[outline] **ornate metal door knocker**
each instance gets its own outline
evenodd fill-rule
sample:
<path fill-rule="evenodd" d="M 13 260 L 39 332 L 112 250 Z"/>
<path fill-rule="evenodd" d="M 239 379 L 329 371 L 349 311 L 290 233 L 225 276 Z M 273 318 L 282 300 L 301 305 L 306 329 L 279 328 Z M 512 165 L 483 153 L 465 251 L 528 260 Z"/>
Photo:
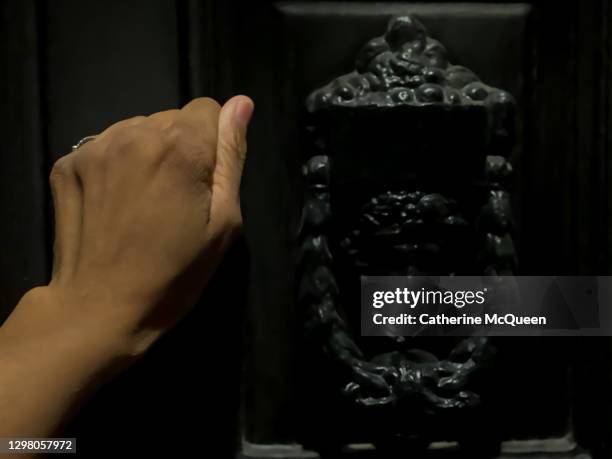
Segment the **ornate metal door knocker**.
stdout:
<path fill-rule="evenodd" d="M 326 354 L 336 372 L 331 380 L 353 413 L 368 412 L 369 440 L 381 447 L 393 445 L 403 448 L 416 444 L 426 447 L 439 433 L 445 419 L 459 419 L 479 405 L 480 395 L 471 386 L 472 377 L 491 354 L 489 339 L 472 337 L 446 344 L 445 356 L 417 339 L 392 338 L 370 339 L 359 337 L 359 277 L 366 275 L 502 275 L 515 273 L 516 257 L 511 235 L 512 223 L 509 195 L 505 188 L 512 169 L 507 159 L 513 145 L 515 105 L 510 94 L 485 84 L 469 69 L 449 63 L 444 45 L 427 35 L 422 24 L 410 16 L 392 18 L 384 35 L 366 43 L 356 57 L 355 70 L 312 92 L 306 100 L 307 120 L 305 130 L 309 147 L 303 166 L 304 189 L 298 276 L 298 299 L 311 343 Z"/>

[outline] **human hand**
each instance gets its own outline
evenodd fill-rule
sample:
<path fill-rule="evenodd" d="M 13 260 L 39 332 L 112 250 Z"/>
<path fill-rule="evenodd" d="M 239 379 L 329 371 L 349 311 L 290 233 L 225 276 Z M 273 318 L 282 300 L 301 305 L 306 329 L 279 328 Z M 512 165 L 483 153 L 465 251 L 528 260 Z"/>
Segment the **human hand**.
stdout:
<path fill-rule="evenodd" d="M 138 357 L 165 331 L 181 318 L 194 303 L 230 242 L 240 228 L 239 185 L 246 152 L 246 131 L 253 109 L 253 102 L 245 96 L 236 96 L 221 107 L 211 99 L 196 99 L 183 108 L 130 119 L 117 123 L 55 164 L 51 176 L 56 222 L 53 275 L 49 285 L 31 290 L 22 299 L 0 330 L 0 437 L 48 436 L 56 433 L 84 399 L 104 381 Z"/>
<path fill-rule="evenodd" d="M 241 226 L 239 195 L 240 180 L 246 152 L 246 132 L 253 108 L 252 100 L 244 96 L 236 96 L 221 107 L 212 98 L 195 99 L 180 110 L 171 110 L 118 122 L 78 149 L 57 161 L 50 178 L 54 201 L 56 229 L 55 234 L 53 275 L 49 286 L 33 291 L 30 296 L 39 296 L 34 303 L 52 303 L 59 306 L 46 308 L 43 317 L 29 319 L 31 327 L 39 320 L 67 320 L 84 324 L 83 329 L 108 327 L 135 335 L 139 346 L 146 347 L 185 314 L 196 300 L 229 244 Z"/>

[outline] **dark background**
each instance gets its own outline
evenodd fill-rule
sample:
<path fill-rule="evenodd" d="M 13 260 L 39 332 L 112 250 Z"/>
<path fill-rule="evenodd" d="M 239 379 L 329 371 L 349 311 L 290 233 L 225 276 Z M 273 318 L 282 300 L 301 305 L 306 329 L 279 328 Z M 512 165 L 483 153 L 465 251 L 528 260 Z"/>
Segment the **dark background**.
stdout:
<path fill-rule="evenodd" d="M 512 159 L 516 169 L 513 191 L 521 274 L 610 274 L 611 263 L 610 104 L 610 8 L 606 1 L 438 3 L 280 2 L 155 0 L 150 1 L 0 0 L 0 242 L 0 317 L 5 317 L 25 291 L 48 280 L 51 262 L 52 218 L 47 178 L 52 163 L 82 137 L 98 132 L 116 120 L 180 106 L 194 96 L 210 95 L 222 102 L 235 93 L 251 94 L 258 108 L 249 135 L 250 151 L 244 183 L 245 239 L 237 244 L 197 308 L 137 366 L 102 390 L 70 427 L 69 433 L 78 437 L 81 452 L 104 454 L 118 444 L 129 451 L 214 451 L 224 457 L 232 455 L 242 433 L 255 443 L 287 443 L 297 439 L 294 382 L 294 343 L 301 334 L 293 300 L 294 237 L 298 211 L 298 168 L 297 115 L 308 92 L 348 69 L 359 44 L 382 32 L 390 15 L 415 12 L 449 50 L 452 62 L 471 67 L 485 82 L 512 92 L 519 104 L 519 133 Z M 612 372 L 609 339 L 514 340 L 506 343 L 504 384 L 499 388 L 499 423 L 507 438 L 553 438 L 573 431 L 579 442 L 598 457 L 610 457 Z"/>

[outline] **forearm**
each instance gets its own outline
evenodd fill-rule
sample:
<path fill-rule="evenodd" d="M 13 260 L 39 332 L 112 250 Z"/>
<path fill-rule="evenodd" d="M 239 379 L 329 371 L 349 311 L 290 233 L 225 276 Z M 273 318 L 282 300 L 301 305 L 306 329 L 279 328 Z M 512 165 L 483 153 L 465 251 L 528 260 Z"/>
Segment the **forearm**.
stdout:
<path fill-rule="evenodd" d="M 238 95 L 222 106 L 208 98 L 195 99 L 182 108 L 118 122 L 55 163 L 50 178 L 55 214 L 55 230 L 53 274 L 50 286 L 36 289 L 26 295 L 0 330 L 0 437 L 38 437 L 55 435 L 82 401 L 104 381 L 141 355 L 159 335 L 174 325 L 193 305 L 241 223 L 240 204 L 240 179 L 246 153 L 246 129 L 253 110 L 252 100 Z"/>
<path fill-rule="evenodd" d="M 58 297 L 48 293 L 48 288 L 35 290 L 24 297 L 8 320 L 0 329 L 0 437 L 42 437 L 56 435 L 63 424 L 79 404 L 108 377 L 134 359 L 140 351 L 135 349 L 125 329 L 92 317 L 79 317 L 71 312 L 74 308 L 61 303 Z M 82 304 L 82 310 L 87 311 L 87 306 Z"/>

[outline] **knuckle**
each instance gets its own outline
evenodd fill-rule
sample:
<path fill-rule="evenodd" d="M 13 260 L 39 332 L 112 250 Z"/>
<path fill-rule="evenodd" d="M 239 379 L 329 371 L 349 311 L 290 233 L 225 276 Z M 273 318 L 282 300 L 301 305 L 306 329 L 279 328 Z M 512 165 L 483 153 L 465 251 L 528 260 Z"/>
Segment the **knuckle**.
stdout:
<path fill-rule="evenodd" d="M 218 114 L 221 111 L 222 107 L 217 101 L 211 98 L 207 98 L 207 102 L 212 111 Z"/>
<path fill-rule="evenodd" d="M 109 142 L 101 159 L 107 161 L 114 161 L 144 157 L 153 157 L 160 152 L 162 145 L 162 140 L 159 134 L 158 130 L 145 127 L 141 125 L 136 125 L 116 133 Z"/>
<path fill-rule="evenodd" d="M 101 138 L 112 134 L 116 132 L 141 123 L 148 117 L 141 115 L 136 116 L 119 121 L 111 125 L 102 132 L 99 137 Z"/>
<path fill-rule="evenodd" d="M 192 122 L 197 122 L 199 123 L 208 122 L 216 125 L 221 111 L 221 107 L 218 102 L 213 99 L 207 97 L 194 99 L 181 109 L 180 117 L 188 118 Z"/>
<path fill-rule="evenodd" d="M 192 102 L 195 104 L 200 105 L 205 108 L 207 108 L 214 112 L 217 112 L 221 110 L 221 106 L 215 99 L 208 97 L 202 97 L 197 99 L 196 99 Z"/>
<path fill-rule="evenodd" d="M 109 153 L 128 154 L 137 150 L 144 139 L 142 132 L 142 129 L 138 129 L 133 127 L 131 128 L 122 130 L 114 135 L 109 144 Z"/>
<path fill-rule="evenodd" d="M 144 118 L 146 119 L 155 121 L 158 120 L 172 120 L 180 111 L 181 110 L 174 108 L 176 109 L 171 109 L 154 113 Z"/>
<path fill-rule="evenodd" d="M 139 124 L 143 122 L 147 119 L 147 117 L 143 115 L 138 115 L 118 122 L 114 125 L 110 127 L 122 128 L 121 129 Z"/>
<path fill-rule="evenodd" d="M 181 110 L 175 109 L 165 111 L 158 112 L 148 116 L 146 119 L 146 123 L 147 125 L 157 129 L 163 129 L 167 127 L 172 125 L 175 121 L 177 115 Z"/>
<path fill-rule="evenodd" d="M 50 172 L 49 179 L 52 186 L 56 186 L 60 183 L 66 179 L 70 172 L 70 157 L 67 155 L 61 157 L 57 160 L 55 162 Z"/>
<path fill-rule="evenodd" d="M 119 121 L 110 127 L 123 128 L 130 126 L 141 123 L 147 119 L 147 117 L 143 115 L 138 115 Z"/>
<path fill-rule="evenodd" d="M 49 174 L 49 182 L 51 186 L 51 191 L 55 193 L 65 186 L 70 180 L 74 179 L 75 169 L 76 168 L 74 155 L 68 154 L 58 159 L 53 165 Z"/>

